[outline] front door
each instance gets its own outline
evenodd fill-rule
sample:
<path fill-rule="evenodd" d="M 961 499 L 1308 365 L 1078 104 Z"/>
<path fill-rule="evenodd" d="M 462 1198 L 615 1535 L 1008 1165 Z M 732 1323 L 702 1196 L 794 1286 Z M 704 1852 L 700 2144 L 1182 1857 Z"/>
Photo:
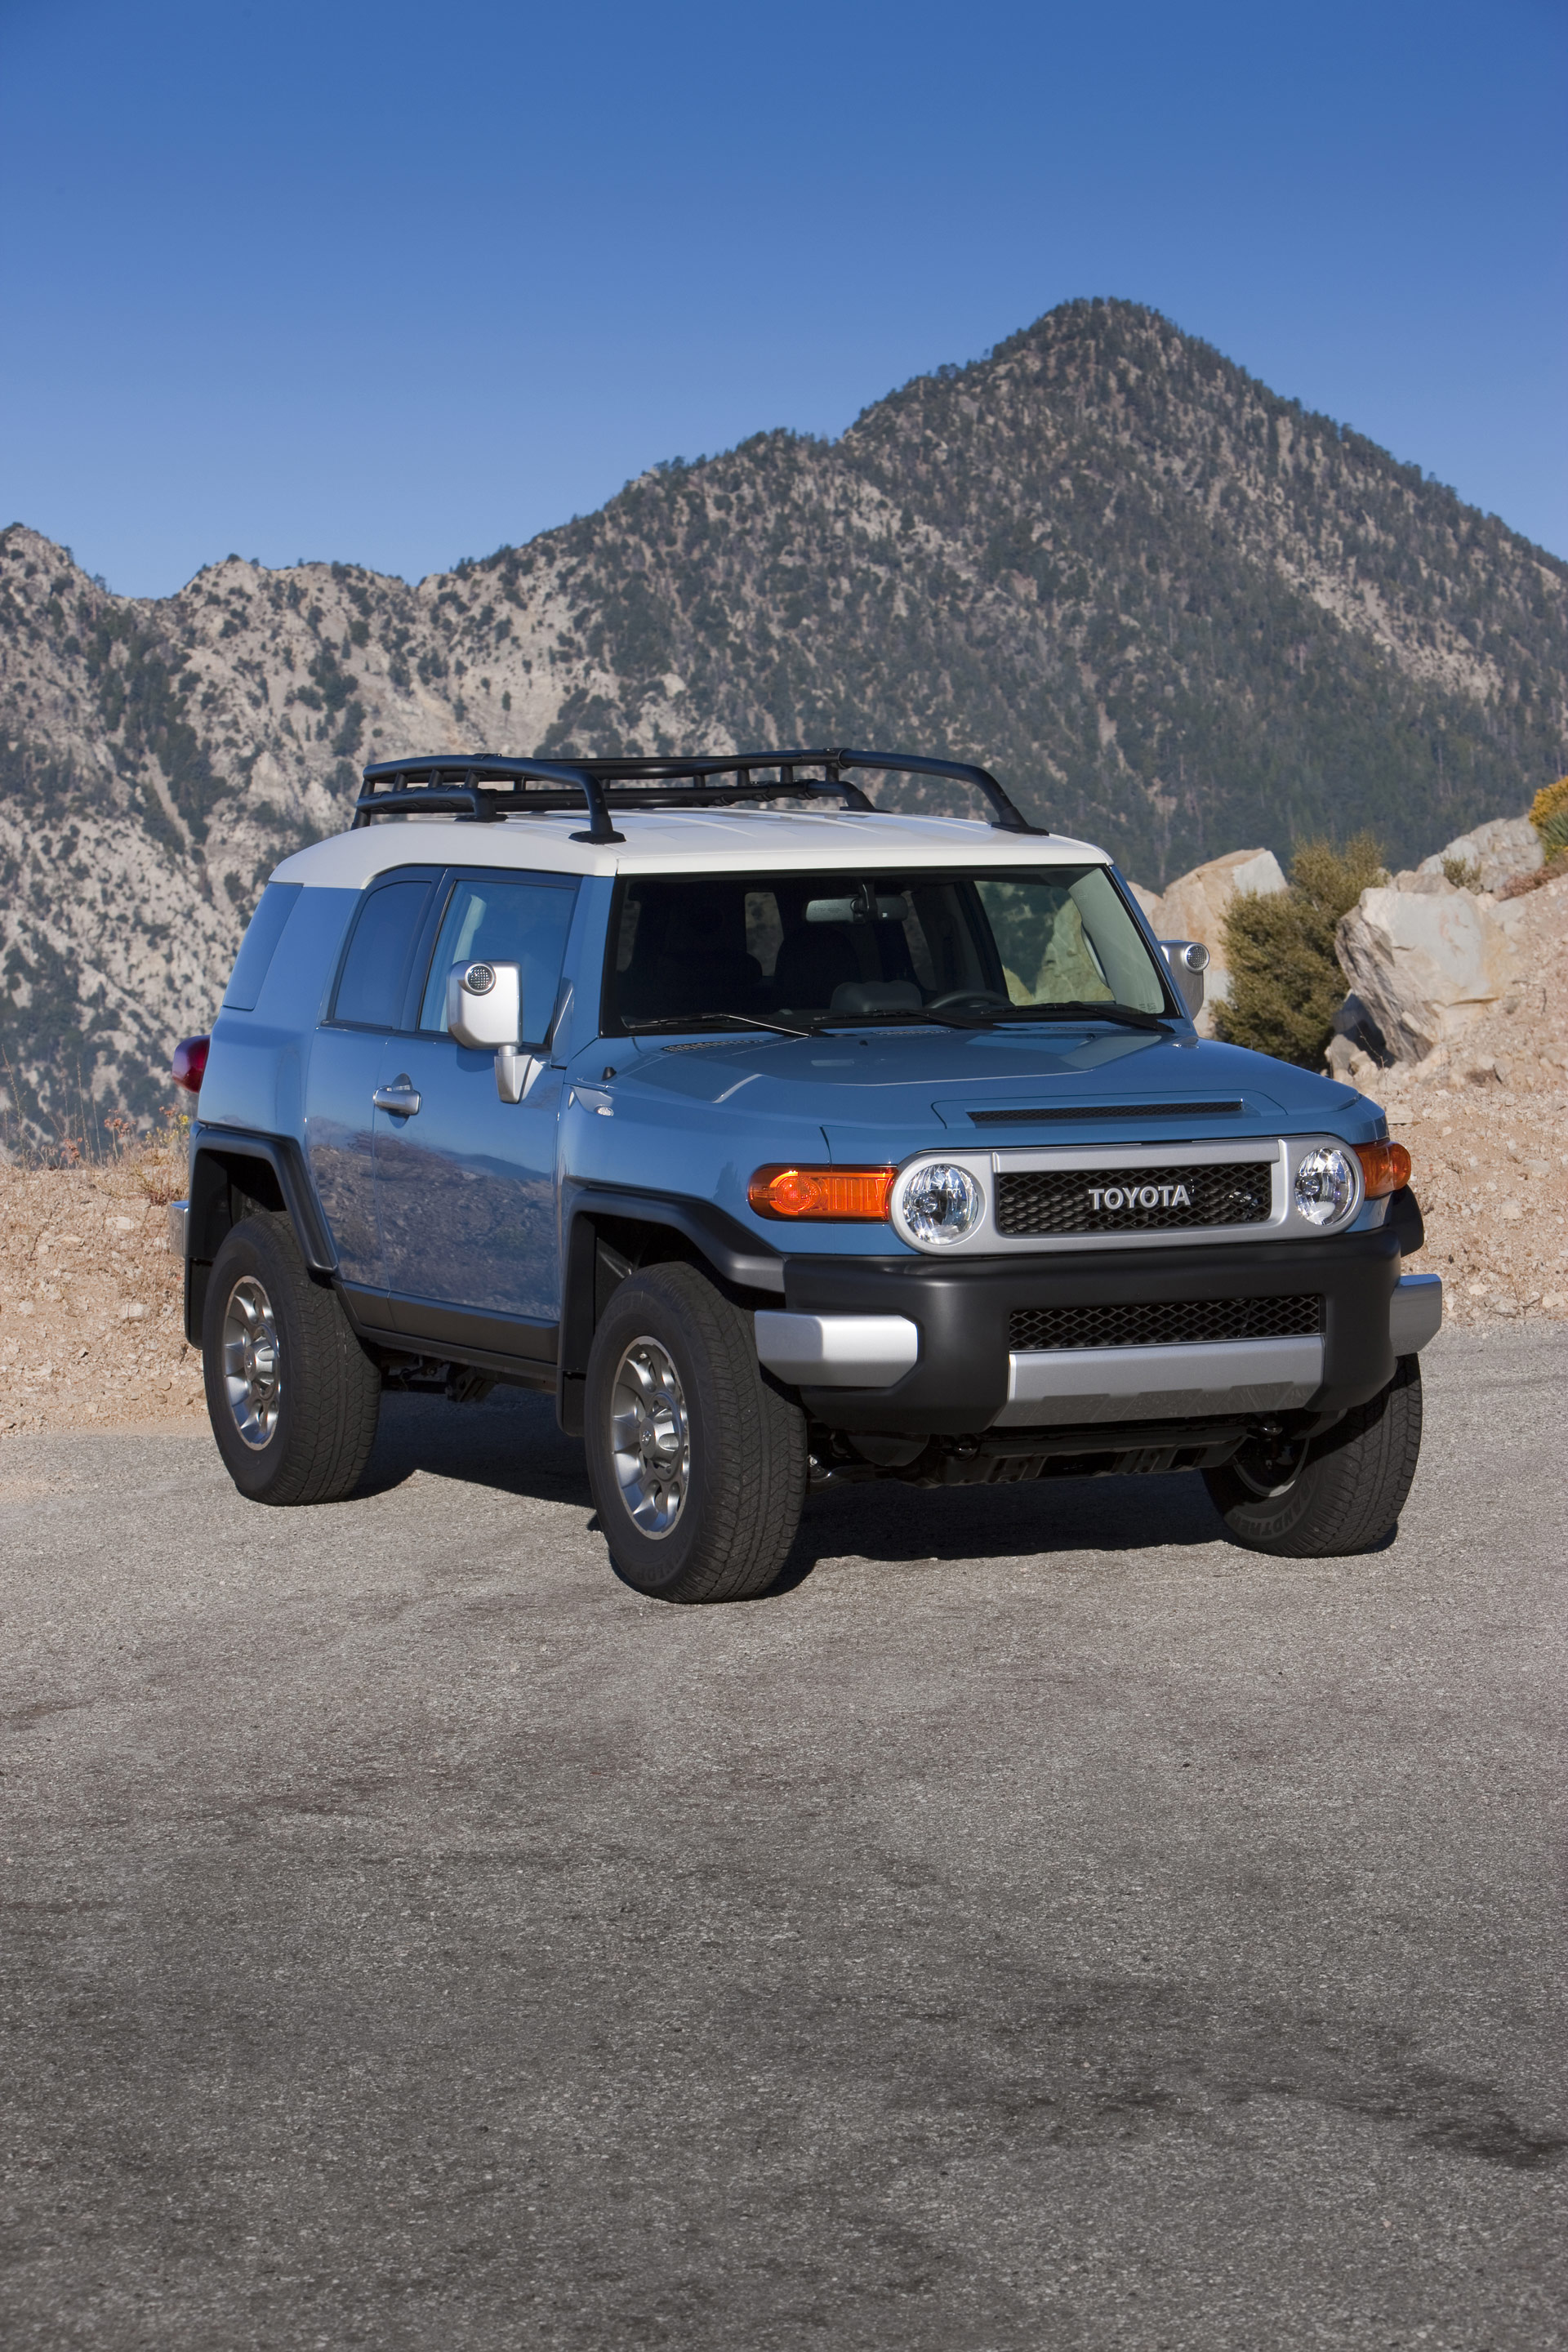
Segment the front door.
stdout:
<path fill-rule="evenodd" d="M 546 1057 L 577 887 L 570 878 L 464 872 L 453 876 L 413 1032 L 396 1039 L 381 1077 L 384 1091 L 407 1079 L 409 1110 L 375 1112 L 375 1189 L 385 1276 L 399 1327 L 427 1340 L 461 1338 L 484 1345 L 482 1329 L 453 1327 L 438 1307 L 554 1327 L 559 1316 L 560 1271 L 556 1202 L 556 1139 L 564 1072 L 544 1062 L 522 1102 L 505 1103 L 497 1093 L 494 1056 L 459 1046 L 445 1030 L 447 980 L 452 967 L 479 959 L 517 961 L 522 970 L 523 1045 Z M 509 1353 L 504 1330 L 491 1343 Z"/>

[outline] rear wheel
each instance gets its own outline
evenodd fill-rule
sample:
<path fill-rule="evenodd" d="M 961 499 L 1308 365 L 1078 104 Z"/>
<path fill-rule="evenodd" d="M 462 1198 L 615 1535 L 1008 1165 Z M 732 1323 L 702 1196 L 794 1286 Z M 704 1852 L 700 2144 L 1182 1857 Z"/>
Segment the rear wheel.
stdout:
<path fill-rule="evenodd" d="M 1422 1424 L 1422 1388 L 1418 1357 L 1400 1358 L 1391 1384 L 1322 1435 L 1292 1448 L 1280 1441 L 1253 1441 L 1223 1468 L 1204 1473 L 1208 1491 L 1234 1537 L 1252 1549 L 1289 1557 L 1330 1557 L 1361 1552 L 1375 1546 L 1393 1530 L 1410 1489 L 1418 1459 Z"/>
<path fill-rule="evenodd" d="M 379 1415 L 380 1372 L 356 1339 L 334 1291 L 311 1280 L 288 1218 L 259 1212 L 242 1220 L 226 1235 L 211 1271 L 203 1314 L 203 1360 L 209 1420 L 226 1465 L 242 1495 L 270 1506 L 301 1505 L 341 1500 L 353 1491 L 370 1458 Z"/>
<path fill-rule="evenodd" d="M 693 1267 L 671 1264 L 630 1276 L 616 1288 L 595 1333 L 587 1370 L 584 1428 L 588 1471 L 602 1528 L 616 1569 L 628 1583 L 650 1596 L 684 1602 L 753 1598 L 773 1583 L 791 1548 L 804 1503 L 808 1462 L 804 1412 L 766 1380 L 757 1360 L 751 1318 Z"/>

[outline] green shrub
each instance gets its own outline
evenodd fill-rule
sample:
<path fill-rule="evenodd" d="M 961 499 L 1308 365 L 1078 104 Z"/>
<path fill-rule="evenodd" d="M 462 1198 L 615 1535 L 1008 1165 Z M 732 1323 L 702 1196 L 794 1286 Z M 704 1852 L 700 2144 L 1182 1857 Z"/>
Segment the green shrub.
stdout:
<path fill-rule="evenodd" d="M 1482 887 L 1481 868 L 1477 861 L 1447 855 L 1442 861 L 1442 870 L 1446 879 L 1454 887 L 1474 893 L 1479 891 Z"/>
<path fill-rule="evenodd" d="M 1229 1000 L 1215 1006 L 1215 1031 L 1224 1040 L 1314 1069 L 1321 1068 L 1332 1030 L 1332 1015 L 1346 993 L 1346 982 L 1334 953 L 1334 934 L 1341 918 L 1356 904 L 1363 889 L 1386 879 L 1381 843 L 1364 832 L 1341 848 L 1326 839 L 1303 843 L 1292 857 L 1290 884 L 1284 892 L 1236 898 L 1225 919 L 1224 941 L 1230 982 Z"/>
<path fill-rule="evenodd" d="M 1568 774 L 1537 793 L 1530 813 L 1531 820 L 1542 841 L 1545 858 L 1549 860 L 1568 851 Z"/>

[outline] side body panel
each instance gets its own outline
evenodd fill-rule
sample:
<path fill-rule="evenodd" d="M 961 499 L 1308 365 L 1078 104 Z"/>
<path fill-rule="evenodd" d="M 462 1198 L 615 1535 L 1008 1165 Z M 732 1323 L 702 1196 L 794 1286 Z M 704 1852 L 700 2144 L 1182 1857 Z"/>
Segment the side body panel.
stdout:
<path fill-rule="evenodd" d="M 374 1160 L 386 1286 L 398 1297 L 553 1321 L 560 1304 L 555 1189 L 556 1136 L 563 1073 L 548 1066 L 541 1070 L 521 1103 L 504 1103 L 498 1095 L 493 1055 L 464 1049 L 448 1036 L 431 1034 L 390 1039 L 388 1076 L 407 1076 L 421 1099 L 416 1116 L 374 1113 Z"/>
<path fill-rule="evenodd" d="M 203 1123 L 304 1139 L 306 1067 L 320 1027 L 346 930 L 360 900 L 357 891 L 306 887 L 300 892 L 274 951 L 254 1009 L 221 1010 L 215 1024 L 199 1101 Z"/>

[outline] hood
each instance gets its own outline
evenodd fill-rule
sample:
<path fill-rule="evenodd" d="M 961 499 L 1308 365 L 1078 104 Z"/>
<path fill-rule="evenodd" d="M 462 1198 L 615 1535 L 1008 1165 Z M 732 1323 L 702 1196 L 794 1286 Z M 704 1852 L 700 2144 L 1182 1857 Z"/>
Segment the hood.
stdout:
<path fill-rule="evenodd" d="M 629 1110 L 633 1097 L 663 1097 L 672 1110 L 710 1105 L 726 1126 L 734 1118 L 759 1138 L 776 1123 L 782 1150 L 806 1126 L 821 1129 L 835 1160 L 892 1159 L 949 1140 L 973 1148 L 1038 1146 L 1047 1141 L 1145 1141 L 1159 1135 L 1242 1135 L 1323 1126 L 1351 1140 L 1371 1139 L 1381 1125 L 1379 1108 L 1349 1087 L 1268 1057 L 1180 1032 L 1172 1034 L 1061 1025 L 1047 1030 L 846 1032 L 810 1039 L 733 1036 L 662 1045 L 645 1040 L 621 1045 L 615 1091 Z"/>

